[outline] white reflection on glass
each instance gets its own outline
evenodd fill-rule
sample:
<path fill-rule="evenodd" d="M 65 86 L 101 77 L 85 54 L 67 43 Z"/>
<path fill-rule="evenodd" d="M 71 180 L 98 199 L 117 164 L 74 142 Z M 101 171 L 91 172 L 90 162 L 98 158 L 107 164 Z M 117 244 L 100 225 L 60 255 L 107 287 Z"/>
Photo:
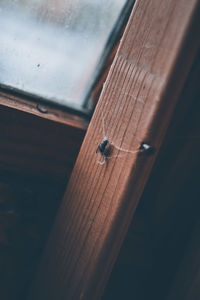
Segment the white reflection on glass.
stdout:
<path fill-rule="evenodd" d="M 0 0 L 0 83 L 9 86 L 50 99 L 59 103 L 69 105 L 82 105 L 86 90 L 109 35 L 126 0 Z"/>

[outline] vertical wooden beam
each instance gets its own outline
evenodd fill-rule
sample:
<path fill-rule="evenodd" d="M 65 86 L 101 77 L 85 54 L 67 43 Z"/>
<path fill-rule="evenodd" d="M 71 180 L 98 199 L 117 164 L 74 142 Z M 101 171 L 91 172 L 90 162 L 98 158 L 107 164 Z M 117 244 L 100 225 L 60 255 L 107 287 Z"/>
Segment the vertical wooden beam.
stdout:
<path fill-rule="evenodd" d="M 96 299 L 100 298 L 141 195 L 150 173 L 157 154 L 169 124 L 180 93 L 197 51 L 197 36 L 199 28 L 199 0 L 167 0 L 163 1 L 157 0 L 137 0 L 120 46 L 110 71 L 84 141 L 53 228 L 37 274 L 31 290 L 29 300 Z M 123 148 L 134 150 L 139 149 L 141 141 L 145 141 L 155 147 L 156 151 L 154 155 L 148 157 L 145 153 L 134 154 L 118 151 L 113 148 L 113 157 L 104 165 L 97 164 L 98 158 L 96 152 L 97 147 L 102 140 L 102 112 L 104 117 L 106 135 L 110 141 Z"/>

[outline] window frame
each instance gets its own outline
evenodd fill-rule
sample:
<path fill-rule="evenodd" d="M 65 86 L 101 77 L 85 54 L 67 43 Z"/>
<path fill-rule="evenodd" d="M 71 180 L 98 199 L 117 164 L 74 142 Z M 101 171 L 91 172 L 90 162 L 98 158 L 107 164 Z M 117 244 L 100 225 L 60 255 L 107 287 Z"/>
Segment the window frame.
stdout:
<path fill-rule="evenodd" d="M 87 246 L 87 239 L 82 238 L 87 230 L 92 226 L 100 224 L 99 230 L 94 229 L 90 246 L 98 250 L 99 256 L 92 257 L 92 267 L 85 278 L 80 282 L 80 278 L 73 278 L 73 283 L 67 293 L 73 293 L 80 292 L 81 299 L 87 299 L 88 294 L 93 299 L 99 299 L 102 293 L 134 213 L 155 161 L 155 156 L 149 157 L 139 155 L 135 158 L 129 158 L 129 168 L 136 171 L 133 176 L 127 176 L 127 172 L 121 181 L 122 187 L 120 198 L 115 194 L 110 185 L 113 177 L 110 166 L 112 166 L 115 174 L 122 172 L 124 167 L 122 162 L 111 163 L 106 170 L 94 163 L 93 155 L 102 137 L 102 110 L 105 115 L 112 114 L 123 128 L 123 121 L 120 113 L 116 114 L 114 108 L 121 99 L 117 97 L 108 98 L 111 88 L 109 80 L 114 72 L 120 53 L 119 51 L 111 68 L 109 77 L 94 114 L 75 166 L 60 210 L 57 216 L 56 224 L 50 236 L 42 262 L 31 292 L 30 299 L 38 299 L 37 294 L 53 293 L 66 296 L 66 281 L 58 281 L 56 274 L 62 274 L 64 265 L 64 279 L 69 276 L 65 253 L 70 246 L 74 249 L 79 249 L 82 242 L 83 244 L 82 253 L 73 257 L 70 267 L 83 273 L 88 258 L 86 254 Z M 182 35 L 182 41 L 176 51 L 176 57 L 171 69 L 165 68 L 166 79 L 164 93 L 158 84 L 155 88 L 159 97 L 155 105 L 155 99 L 149 99 L 149 109 L 154 105 L 152 112 L 152 123 L 148 121 L 148 115 L 146 110 L 147 123 L 144 127 L 144 132 L 140 132 L 139 137 L 148 139 L 157 150 L 163 142 L 165 133 L 167 129 L 186 78 L 196 55 L 196 40 L 199 24 L 194 31 L 194 22 L 198 22 L 199 5 L 196 0 L 189 3 L 184 2 L 177 2 L 176 9 L 180 8 L 185 17 L 176 14 L 183 30 Z M 53 113 L 40 112 L 35 104 L 30 106 L 25 98 L 16 100 L 16 94 L 4 93 L 5 102 L 0 105 L 4 108 L 5 117 L 9 126 L 9 114 L 13 112 L 16 117 L 20 115 L 24 125 L 27 119 L 37 123 L 39 128 L 42 123 L 46 125 L 46 133 L 55 126 L 55 131 L 50 140 L 64 127 L 61 139 L 67 141 L 69 127 L 75 137 L 79 129 L 83 139 L 88 124 L 83 115 L 73 118 L 69 112 L 63 112 L 62 118 Z M 108 239 L 99 237 L 97 244 L 96 239 L 99 232 L 103 233 L 107 225 L 96 217 L 87 216 L 87 210 L 80 211 L 80 204 L 91 205 L 86 195 L 79 204 L 75 190 L 79 188 L 80 182 L 76 176 L 82 169 L 87 171 L 88 167 L 91 172 L 91 177 L 95 178 L 96 174 L 99 173 L 102 186 L 98 191 L 94 202 L 97 212 L 102 208 L 102 214 L 109 204 L 107 200 L 107 192 L 114 200 L 118 200 L 118 205 L 109 212 L 110 225 L 108 225 Z M 123 50 L 131 56 L 125 58 L 132 66 L 133 58 L 129 51 L 134 44 L 140 50 L 142 46 L 131 39 L 128 33 L 130 29 L 135 33 L 134 22 L 143 24 L 137 31 L 141 34 L 146 32 L 148 23 L 142 21 L 144 15 L 141 9 L 146 8 L 145 12 L 160 24 L 161 20 L 157 20 L 157 11 L 160 5 L 160 1 L 154 1 L 154 7 L 146 7 L 147 0 L 138 0 L 128 25 L 123 37 L 121 44 Z M 74 228 L 75 238 L 69 241 L 64 231 L 70 227 Z M 172 25 L 172 31 L 166 29 L 165 33 L 169 39 L 170 46 L 175 28 Z M 86 215 L 86 224 L 81 224 L 72 217 L 77 214 L 80 219 Z M 120 84 L 119 88 L 123 91 L 122 80 L 115 76 L 112 82 Z M 104 111 L 104 106 L 108 100 L 112 102 L 111 111 Z M 83 189 L 88 192 L 89 188 L 96 192 L 96 187 L 90 187 L 84 182 Z M 170 22 L 175 21 L 173 14 L 169 13 L 167 17 Z M 86 169 L 85 163 L 88 153 L 92 153 Z M 109 132 L 115 129 L 112 121 L 109 125 Z M 168 1 L 169 6 L 174 9 L 174 1 Z M 137 185 L 136 189 L 132 190 L 133 180 Z M 52 253 L 56 254 L 57 264 L 53 266 L 55 257 Z M 77 238 L 76 232 L 81 233 L 81 237 Z M 171 58 L 170 52 L 169 57 L 165 57 L 166 61 Z M 45 291 L 46 282 L 50 283 Z M 104 188 L 107 183 L 109 191 Z M 197 14 L 190 12 L 196 9 Z M 130 80 L 134 79 L 126 73 Z M 49 258 L 50 264 L 45 265 Z M 103 192 L 106 197 L 101 198 Z M 80 263 L 76 264 L 79 258 Z M 54 152 L 56 156 L 57 148 Z M 56 175 L 55 179 L 60 177 Z"/>
<path fill-rule="evenodd" d="M 30 300 L 55 298 L 62 299 L 100 299 L 129 226 L 162 144 L 186 80 L 199 49 L 198 35 L 200 3 L 196 0 L 189 2 L 185 0 L 179 1 L 170 0 L 162 2 L 154 1 L 138 0 L 135 5 L 105 84 L 75 165 L 45 251 L 30 292 Z M 149 156 L 141 152 L 137 155 L 126 155 L 124 159 L 115 158 L 106 165 L 102 166 L 97 164 L 96 150 L 102 139 L 102 113 L 107 125 L 106 136 L 114 142 L 117 137 L 129 141 L 129 149 L 138 149 L 142 140 L 156 148 L 153 156 Z M 144 99 L 137 98 L 137 103 L 129 106 L 126 101 L 129 96 L 133 98 L 135 89 L 140 93 L 144 92 Z M 125 108 L 120 110 L 122 101 L 126 104 Z M 158 41 L 158 34 L 164 34 Z M 145 88 L 150 89 L 145 94 Z M 155 42 L 152 46 L 151 39 Z"/>

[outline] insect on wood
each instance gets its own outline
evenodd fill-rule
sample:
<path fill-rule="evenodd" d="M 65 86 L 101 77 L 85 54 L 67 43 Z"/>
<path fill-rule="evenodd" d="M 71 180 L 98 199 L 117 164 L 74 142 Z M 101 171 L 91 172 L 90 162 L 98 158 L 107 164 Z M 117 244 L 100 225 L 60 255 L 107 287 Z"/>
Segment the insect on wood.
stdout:
<path fill-rule="evenodd" d="M 114 155 L 110 156 L 112 152 L 112 148 L 110 147 L 113 147 L 120 151 L 133 154 L 140 152 L 144 152 L 148 155 L 150 155 L 154 153 L 154 148 L 146 143 L 144 142 L 141 143 L 139 148 L 136 150 L 130 150 L 122 148 L 109 141 L 105 133 L 104 117 L 102 114 L 102 125 L 103 135 L 103 139 L 97 148 L 96 153 L 100 153 L 103 158 L 103 161 L 97 161 L 98 164 L 102 165 L 106 163 L 108 159 L 116 157 L 123 157 L 120 155 Z"/>
<path fill-rule="evenodd" d="M 105 137 L 99 145 L 96 151 L 97 154 L 99 152 L 103 155 L 105 153 L 106 147 L 107 146 L 109 142 L 107 138 Z"/>
<path fill-rule="evenodd" d="M 103 138 L 102 142 L 98 145 L 96 152 L 96 153 L 100 153 L 104 159 L 102 160 L 104 161 L 98 161 L 99 164 L 102 165 L 105 163 L 106 163 L 106 159 L 110 157 L 108 156 L 111 150 L 111 148 L 109 147 L 111 144 L 105 134 L 104 117 L 102 114 L 102 126 L 103 134 Z"/>

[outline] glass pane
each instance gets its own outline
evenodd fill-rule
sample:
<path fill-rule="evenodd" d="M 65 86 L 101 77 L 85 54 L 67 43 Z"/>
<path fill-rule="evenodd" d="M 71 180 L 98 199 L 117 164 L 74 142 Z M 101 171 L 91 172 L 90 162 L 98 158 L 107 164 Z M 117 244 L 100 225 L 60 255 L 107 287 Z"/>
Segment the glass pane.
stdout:
<path fill-rule="evenodd" d="M 126 1 L 127 0 L 0 0 L 0 83 L 4 85 L 19 89 L 24 92 L 34 94 L 58 103 L 70 106 L 82 106 L 85 98 L 86 91 L 90 82 L 91 78 L 109 35 Z"/>

